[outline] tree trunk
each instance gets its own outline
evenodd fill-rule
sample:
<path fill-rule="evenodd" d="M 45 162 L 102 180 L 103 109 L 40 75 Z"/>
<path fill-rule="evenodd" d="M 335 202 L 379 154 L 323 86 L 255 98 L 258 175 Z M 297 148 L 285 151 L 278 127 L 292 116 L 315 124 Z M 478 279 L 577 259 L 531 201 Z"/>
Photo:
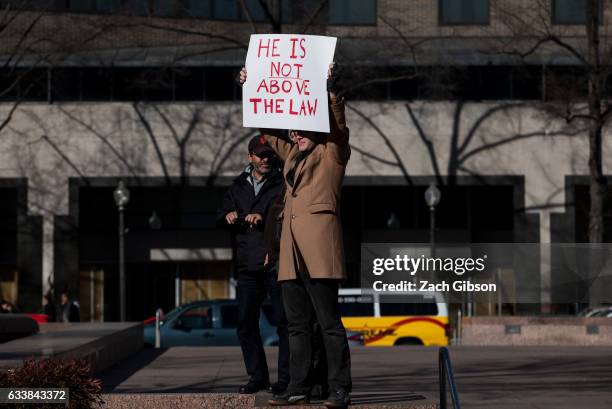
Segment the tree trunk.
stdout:
<path fill-rule="evenodd" d="M 599 37 L 599 9 L 598 4 L 600 0 L 586 0 L 586 25 L 588 48 L 588 102 L 590 119 L 589 124 L 589 163 L 590 185 L 589 238 L 589 243 L 602 243 L 604 238 L 603 220 L 604 200 L 606 189 L 606 181 L 602 169 L 602 140 L 603 118 L 601 109 L 602 97 L 602 76 L 600 60 Z"/>

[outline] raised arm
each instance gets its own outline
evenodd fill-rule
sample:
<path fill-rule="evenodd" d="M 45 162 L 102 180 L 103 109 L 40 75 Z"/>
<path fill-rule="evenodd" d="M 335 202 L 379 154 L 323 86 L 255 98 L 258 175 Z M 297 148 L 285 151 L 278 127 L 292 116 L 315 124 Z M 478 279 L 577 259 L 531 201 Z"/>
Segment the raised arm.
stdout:
<path fill-rule="evenodd" d="M 280 159 L 283 161 L 285 161 L 289 154 L 293 146 L 293 144 L 288 139 L 287 131 L 282 130 L 278 129 L 260 129 L 261 133 Z"/>
<path fill-rule="evenodd" d="M 349 134 L 349 130 L 346 125 L 344 99 L 343 97 L 338 96 L 338 80 L 339 72 L 335 68 L 334 63 L 329 68 L 328 77 L 329 105 L 330 134 L 327 140 L 327 149 L 334 159 L 341 164 L 346 165 L 350 157 Z"/>

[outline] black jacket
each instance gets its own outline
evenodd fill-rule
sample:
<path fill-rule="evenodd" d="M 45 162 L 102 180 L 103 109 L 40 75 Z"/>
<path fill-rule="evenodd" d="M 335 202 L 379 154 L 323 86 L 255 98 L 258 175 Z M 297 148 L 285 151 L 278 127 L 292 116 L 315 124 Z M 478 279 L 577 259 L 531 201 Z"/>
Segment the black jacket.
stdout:
<path fill-rule="evenodd" d="M 283 184 L 278 197 L 269 207 L 264 227 L 264 237 L 266 248 L 270 258 L 270 262 L 275 262 L 278 260 L 280 249 L 280 242 L 282 230 L 282 221 L 279 217 L 284 208 L 284 196 L 286 191 L 284 182 Z"/>
<path fill-rule="evenodd" d="M 78 303 L 74 301 L 70 300 L 68 303 L 60 306 L 60 322 L 80 322 L 80 308 Z"/>
<path fill-rule="evenodd" d="M 217 219 L 218 223 L 230 229 L 232 233 L 233 242 L 235 273 L 262 271 L 266 253 L 263 232 L 269 207 L 274 203 L 279 194 L 283 183 L 281 172 L 273 172 L 269 174 L 258 195 L 255 197 L 254 188 L 250 180 L 250 171 L 247 170 L 235 179 L 224 196 L 223 202 L 217 213 Z M 264 221 L 252 230 L 246 223 L 239 223 L 229 226 L 225 221 L 225 216 L 231 211 L 237 211 L 238 217 L 243 218 L 248 214 L 257 213 L 261 214 Z"/>

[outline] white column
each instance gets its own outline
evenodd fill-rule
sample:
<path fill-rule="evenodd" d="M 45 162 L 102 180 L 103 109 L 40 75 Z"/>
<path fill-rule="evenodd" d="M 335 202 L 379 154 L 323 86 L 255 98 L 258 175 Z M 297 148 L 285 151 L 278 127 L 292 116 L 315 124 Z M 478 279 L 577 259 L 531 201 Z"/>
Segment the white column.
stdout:
<path fill-rule="evenodd" d="M 551 304 L 551 254 L 551 213 L 550 209 L 543 209 L 539 212 L 540 220 L 540 273 L 541 295 L 540 300 L 542 313 L 549 313 Z"/>
<path fill-rule="evenodd" d="M 54 283 L 53 271 L 54 267 L 54 242 L 53 238 L 54 234 L 54 215 L 45 211 L 43 214 L 43 225 L 42 254 L 42 267 L 43 283 L 42 288 L 43 296 L 50 288 L 50 282 Z"/>

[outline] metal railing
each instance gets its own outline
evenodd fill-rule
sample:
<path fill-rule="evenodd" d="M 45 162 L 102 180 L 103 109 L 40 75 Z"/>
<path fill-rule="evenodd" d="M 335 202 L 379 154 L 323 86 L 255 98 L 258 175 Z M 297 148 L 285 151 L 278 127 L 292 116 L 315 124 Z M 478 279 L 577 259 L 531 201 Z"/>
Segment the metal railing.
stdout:
<path fill-rule="evenodd" d="M 447 409 L 447 382 L 450 389 L 451 400 L 453 409 L 460 409 L 460 404 L 457 391 L 449 353 L 447 348 L 441 347 L 439 350 L 439 382 L 440 404 L 440 409 Z"/>
<path fill-rule="evenodd" d="M 161 310 L 157 308 L 156 312 L 155 321 L 155 348 L 159 349 L 161 345 L 161 334 L 160 330 L 161 318 Z"/>

